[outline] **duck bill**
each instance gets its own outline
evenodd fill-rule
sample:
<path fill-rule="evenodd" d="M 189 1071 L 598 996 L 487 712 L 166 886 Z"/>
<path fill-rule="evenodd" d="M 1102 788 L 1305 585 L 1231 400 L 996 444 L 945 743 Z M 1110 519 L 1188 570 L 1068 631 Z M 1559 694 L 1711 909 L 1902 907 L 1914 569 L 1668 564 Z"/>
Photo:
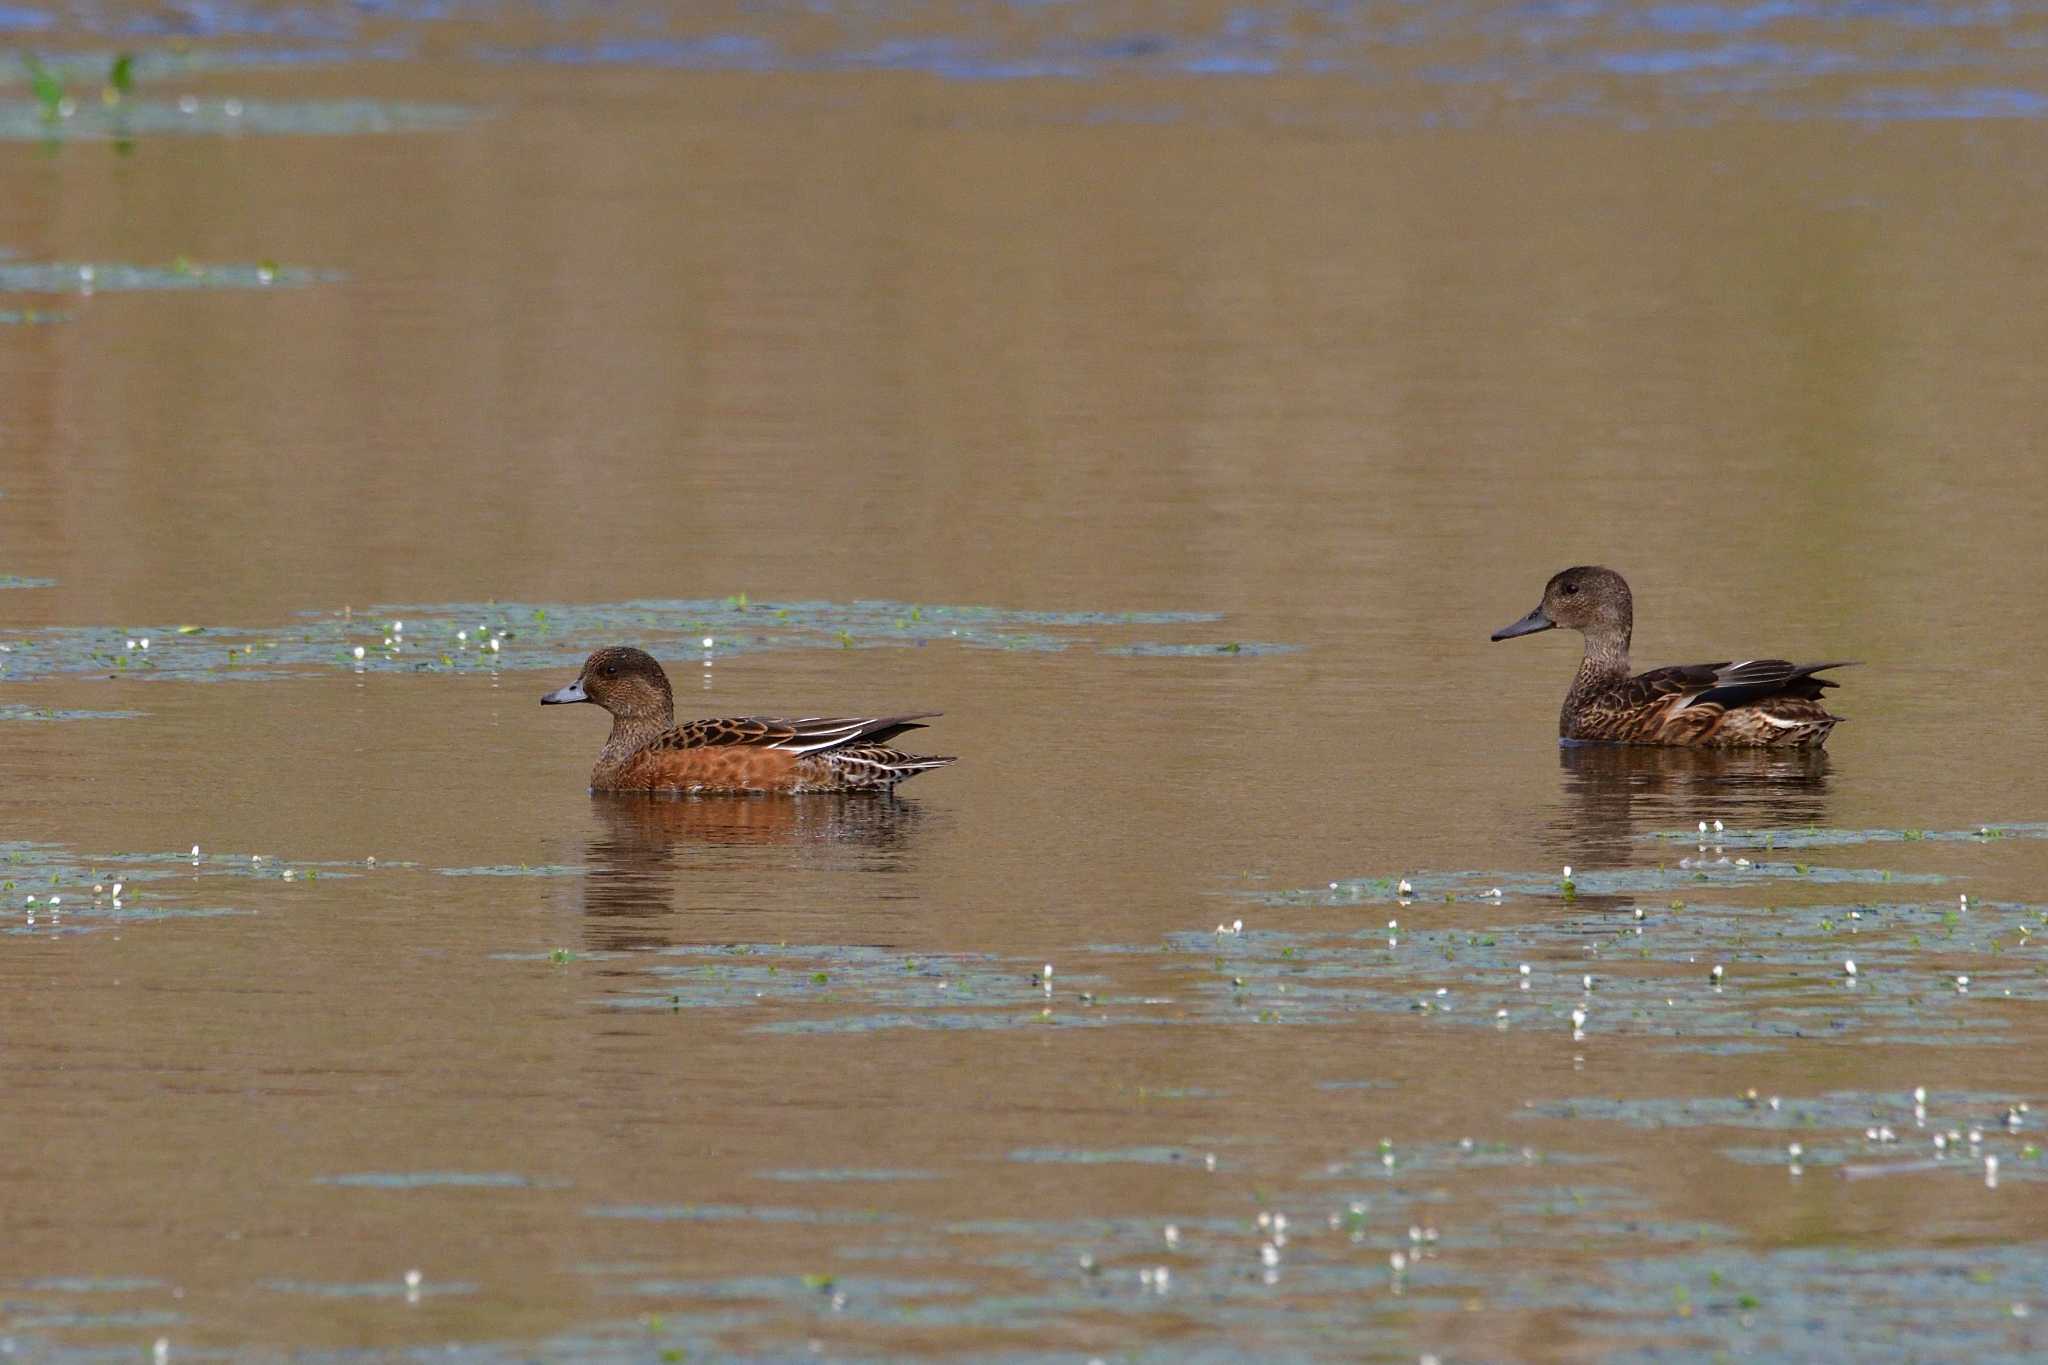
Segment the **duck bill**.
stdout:
<path fill-rule="evenodd" d="M 543 695 L 540 700 L 542 705 L 580 703 L 590 701 L 579 679 L 555 691 Z"/>
<path fill-rule="evenodd" d="M 1555 627 L 1555 623 L 1546 616 L 1541 605 L 1516 622 L 1494 632 L 1490 638 L 1495 642 L 1546 631 Z"/>

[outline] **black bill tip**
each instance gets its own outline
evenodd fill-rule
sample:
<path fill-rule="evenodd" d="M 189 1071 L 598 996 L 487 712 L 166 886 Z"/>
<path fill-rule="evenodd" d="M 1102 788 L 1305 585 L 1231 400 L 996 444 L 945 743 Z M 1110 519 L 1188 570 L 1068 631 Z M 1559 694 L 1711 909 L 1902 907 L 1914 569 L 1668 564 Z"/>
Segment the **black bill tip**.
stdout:
<path fill-rule="evenodd" d="M 540 700 L 542 705 L 579 703 L 589 701 L 588 697 L 584 690 L 580 679 L 571 683 L 555 691 L 543 695 Z"/>

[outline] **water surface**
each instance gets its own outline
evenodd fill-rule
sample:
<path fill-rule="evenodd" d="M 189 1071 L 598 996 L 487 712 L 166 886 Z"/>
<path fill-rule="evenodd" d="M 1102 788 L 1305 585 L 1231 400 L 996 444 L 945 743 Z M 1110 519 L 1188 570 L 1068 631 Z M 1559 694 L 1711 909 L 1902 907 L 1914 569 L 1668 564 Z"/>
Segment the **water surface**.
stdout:
<path fill-rule="evenodd" d="M 55 131 L 11 64 L 0 75 L 23 140 L 0 142 L 0 303 L 0 339 L 0 1070 L 16 1140 L 0 1170 L 0 1342 L 33 1359 L 435 1350 L 463 1358 L 1646 1359 L 1695 1354 L 2022 1359 L 2040 1354 L 2048 912 L 2038 375 L 2048 331 L 2042 16 L 2025 6 L 882 7 L 346 6 L 0 9 L 82 106 Z M 657 651 L 688 714 L 945 710 L 919 741 L 963 760 L 883 801 L 620 801 L 584 791 L 602 718 L 534 702 L 613 638 Z M 1629 575 L 1643 664 L 1775 654 L 1848 659 L 1830 751 L 1800 759 L 1557 748 L 1571 641 L 1485 639 L 1576 561 Z M 120 51 L 139 54 L 121 101 L 100 88 Z"/>

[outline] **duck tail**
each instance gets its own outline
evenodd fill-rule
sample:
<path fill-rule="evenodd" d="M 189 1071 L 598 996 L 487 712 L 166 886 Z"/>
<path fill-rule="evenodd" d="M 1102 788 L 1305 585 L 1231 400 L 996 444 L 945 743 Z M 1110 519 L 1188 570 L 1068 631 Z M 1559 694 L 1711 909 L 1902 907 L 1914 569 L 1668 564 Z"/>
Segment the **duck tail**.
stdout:
<path fill-rule="evenodd" d="M 882 745 L 863 744 L 841 747 L 816 756 L 816 761 L 830 770 L 842 790 L 853 791 L 886 790 L 919 773 L 949 765 L 957 761 L 957 756 L 930 756 L 909 754 Z"/>

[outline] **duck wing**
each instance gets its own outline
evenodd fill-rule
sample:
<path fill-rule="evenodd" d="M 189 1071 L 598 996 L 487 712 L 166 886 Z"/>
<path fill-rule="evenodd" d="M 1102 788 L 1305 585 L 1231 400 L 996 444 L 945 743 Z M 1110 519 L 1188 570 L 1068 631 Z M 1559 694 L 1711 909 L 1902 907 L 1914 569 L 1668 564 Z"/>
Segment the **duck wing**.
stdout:
<path fill-rule="evenodd" d="M 857 743 L 880 745 L 908 730 L 923 728 L 923 722 L 942 713 L 934 712 L 882 717 L 815 717 L 796 719 L 778 719 L 754 717 L 703 719 L 683 723 L 664 733 L 648 747 L 662 749 L 688 749 L 718 747 L 754 747 L 778 749 L 800 754 L 826 751 Z"/>
<path fill-rule="evenodd" d="M 1729 709 L 1775 697 L 1819 700 L 1824 689 L 1840 685 L 1835 680 L 1814 676 L 1825 670 L 1853 665 L 1847 661 L 1801 664 L 1775 658 L 1666 667 L 1630 678 L 1628 686 L 1646 701 L 1669 700 L 1673 711 L 1695 706 L 1714 705 Z"/>

